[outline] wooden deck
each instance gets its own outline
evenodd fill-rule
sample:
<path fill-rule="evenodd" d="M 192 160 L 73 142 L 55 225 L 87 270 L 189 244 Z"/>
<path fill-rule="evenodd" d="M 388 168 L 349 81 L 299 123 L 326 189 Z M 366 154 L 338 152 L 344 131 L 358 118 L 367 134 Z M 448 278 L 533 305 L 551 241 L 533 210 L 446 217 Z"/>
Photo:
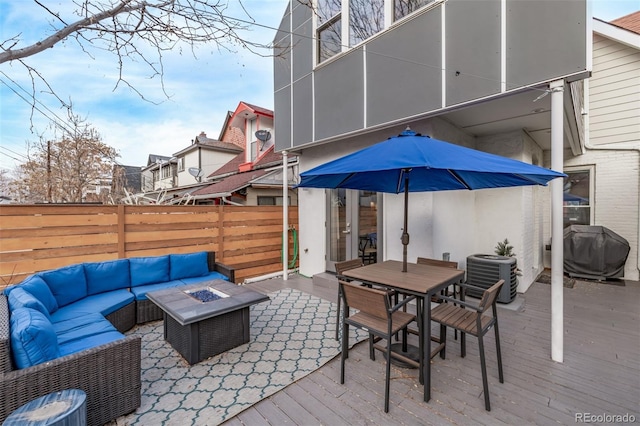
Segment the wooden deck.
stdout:
<path fill-rule="evenodd" d="M 467 357 L 459 357 L 459 341 L 454 341 L 452 333 L 448 338 L 447 359 L 434 358 L 432 366 L 432 400 L 428 403 L 422 402 L 422 387 L 418 385 L 417 370 L 392 367 L 390 411 L 384 414 L 384 359 L 379 353 L 375 361 L 369 360 L 367 343 L 359 343 L 350 353 L 346 366 L 345 385 L 339 384 L 340 368 L 339 356 L 318 370 L 232 418 L 224 425 L 336 425 L 513 424 L 563 425 L 576 423 L 576 416 L 586 412 L 594 416 L 631 414 L 640 422 L 640 283 L 627 281 L 625 286 L 577 281 L 575 288 L 564 288 L 565 335 L 563 364 L 550 360 L 550 285 L 534 283 L 524 295 L 525 302 L 519 312 L 502 307 L 499 312 L 505 383 L 499 384 L 493 334 L 489 333 L 486 340 L 488 374 L 492 411 L 485 412 L 477 340 L 467 337 Z M 337 282 L 292 276 L 287 280 L 275 279 L 249 284 L 254 289 L 267 292 L 290 287 L 333 301 L 337 293 Z"/>

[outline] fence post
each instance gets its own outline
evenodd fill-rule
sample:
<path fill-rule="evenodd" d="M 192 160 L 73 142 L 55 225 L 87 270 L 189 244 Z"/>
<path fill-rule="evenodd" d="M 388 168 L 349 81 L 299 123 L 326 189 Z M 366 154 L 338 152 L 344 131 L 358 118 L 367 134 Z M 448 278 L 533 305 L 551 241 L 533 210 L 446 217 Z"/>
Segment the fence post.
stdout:
<path fill-rule="evenodd" d="M 125 204 L 117 204 L 117 228 L 118 234 L 117 238 L 118 254 L 118 258 L 121 259 L 126 257 L 125 248 Z"/>
<path fill-rule="evenodd" d="M 215 255 L 217 260 L 219 255 L 220 262 L 224 263 L 225 260 L 224 249 L 224 204 L 221 203 L 218 207 L 218 253 Z"/>

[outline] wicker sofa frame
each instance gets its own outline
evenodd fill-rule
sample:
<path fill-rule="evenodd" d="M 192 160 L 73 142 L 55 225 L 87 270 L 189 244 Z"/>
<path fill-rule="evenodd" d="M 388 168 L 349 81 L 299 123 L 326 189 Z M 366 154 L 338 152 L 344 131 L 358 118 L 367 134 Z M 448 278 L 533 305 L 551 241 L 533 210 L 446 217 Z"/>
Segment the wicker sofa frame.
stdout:
<path fill-rule="evenodd" d="M 141 337 L 129 336 L 122 339 L 27 368 L 15 370 L 13 364 L 11 355 L 8 305 L 6 296 L 0 294 L 0 423 L 4 421 L 13 411 L 35 398 L 66 389 L 81 389 L 87 393 L 87 424 L 92 425 L 102 425 L 134 410 L 141 404 Z M 108 316 L 109 320 L 117 321 L 113 325 L 119 330 L 131 322 L 133 307 L 132 303 Z"/>
<path fill-rule="evenodd" d="M 140 300 L 135 302 L 136 304 L 136 320 L 137 324 L 142 324 L 147 322 L 159 320 L 163 319 L 163 311 L 150 300 Z M 215 261 L 215 252 L 211 251 L 207 253 L 207 257 L 208 267 L 210 272 L 219 272 L 227 276 L 230 282 L 235 283 L 235 269 L 231 267 Z"/>

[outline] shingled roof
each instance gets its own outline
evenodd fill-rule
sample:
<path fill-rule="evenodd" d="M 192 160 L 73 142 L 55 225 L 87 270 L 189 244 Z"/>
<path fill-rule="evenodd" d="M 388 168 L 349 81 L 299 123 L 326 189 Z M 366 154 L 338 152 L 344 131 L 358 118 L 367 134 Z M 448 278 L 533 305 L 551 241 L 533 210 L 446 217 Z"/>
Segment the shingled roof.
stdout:
<path fill-rule="evenodd" d="M 610 23 L 624 29 L 631 31 L 635 33 L 640 34 L 640 11 L 636 11 L 636 12 L 629 14 L 611 21 Z"/>

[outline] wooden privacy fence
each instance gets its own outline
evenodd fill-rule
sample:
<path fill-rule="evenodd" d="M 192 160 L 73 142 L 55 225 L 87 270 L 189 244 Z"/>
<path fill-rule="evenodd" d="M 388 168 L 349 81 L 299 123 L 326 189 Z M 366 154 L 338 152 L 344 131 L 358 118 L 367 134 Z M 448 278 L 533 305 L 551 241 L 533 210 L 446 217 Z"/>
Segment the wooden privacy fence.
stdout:
<path fill-rule="evenodd" d="M 236 282 L 282 270 L 282 236 L 283 232 L 282 207 L 265 206 L 181 206 L 80 205 L 0 205 L 0 288 L 19 282 L 32 273 L 76 263 L 124 258 L 204 251 L 216 251 L 216 260 L 236 268 Z M 292 228 L 298 227 L 298 209 L 293 205 L 289 210 L 289 223 Z M 289 261 L 294 259 L 294 232 L 289 232 Z"/>

